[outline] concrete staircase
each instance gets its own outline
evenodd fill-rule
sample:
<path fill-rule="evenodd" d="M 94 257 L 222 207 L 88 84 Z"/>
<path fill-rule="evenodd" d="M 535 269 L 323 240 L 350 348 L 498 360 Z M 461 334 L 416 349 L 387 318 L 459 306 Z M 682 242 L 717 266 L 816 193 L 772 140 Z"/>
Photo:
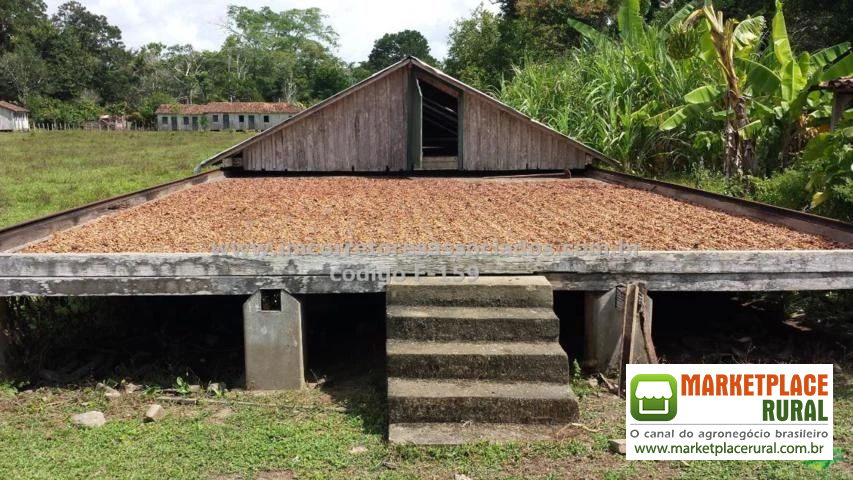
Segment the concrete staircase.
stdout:
<path fill-rule="evenodd" d="M 559 321 L 553 311 L 553 295 L 550 283 L 543 277 L 482 277 L 476 280 L 431 277 L 391 282 L 387 291 L 387 335 L 389 440 L 394 443 L 453 444 L 480 441 L 538 440 L 551 438 L 561 426 L 578 419 L 578 403 L 570 388 L 567 356 L 558 343 Z"/>

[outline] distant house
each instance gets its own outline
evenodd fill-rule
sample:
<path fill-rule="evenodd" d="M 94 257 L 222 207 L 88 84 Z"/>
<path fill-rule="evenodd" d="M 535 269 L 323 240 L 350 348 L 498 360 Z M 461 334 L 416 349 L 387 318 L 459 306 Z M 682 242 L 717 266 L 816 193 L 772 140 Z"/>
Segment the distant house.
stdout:
<path fill-rule="evenodd" d="M 29 131 L 29 117 L 28 119 L 29 110 L 23 107 L 4 101 L 0 100 L 0 131 Z"/>
<path fill-rule="evenodd" d="M 120 115 L 113 115 L 105 114 L 99 116 L 97 120 L 85 122 L 82 127 L 87 130 L 127 130 L 131 125 L 126 116 Z"/>
<path fill-rule="evenodd" d="M 156 110 L 158 130 L 164 131 L 189 130 L 265 130 L 282 122 L 303 110 L 293 105 L 281 102 L 275 103 L 251 102 L 213 102 L 208 104 L 188 105 L 163 104 Z"/>

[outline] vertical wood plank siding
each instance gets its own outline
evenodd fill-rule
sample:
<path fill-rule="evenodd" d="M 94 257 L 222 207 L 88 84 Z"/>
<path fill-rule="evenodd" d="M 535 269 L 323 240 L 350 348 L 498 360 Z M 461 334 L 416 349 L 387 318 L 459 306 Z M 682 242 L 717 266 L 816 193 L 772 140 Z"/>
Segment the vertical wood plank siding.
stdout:
<path fill-rule="evenodd" d="M 400 69 L 290 124 L 286 124 L 265 138 L 246 147 L 243 153 L 243 165 L 246 170 L 264 171 L 398 171 L 405 168 L 406 128 L 406 81 L 409 69 Z"/>
<path fill-rule="evenodd" d="M 583 168 L 585 161 L 584 156 L 570 140 L 538 124 L 531 122 L 509 113 L 496 104 L 475 95 L 465 94 L 463 111 L 464 117 L 464 170 L 512 170 L 535 169 L 560 169 Z"/>
<path fill-rule="evenodd" d="M 406 169 L 408 147 L 407 120 L 409 77 L 412 68 L 400 68 L 364 86 L 346 94 L 308 115 L 285 124 L 245 147 L 242 153 L 243 169 L 255 171 L 357 171 L 362 172 L 399 171 Z M 584 168 L 587 154 L 570 140 L 474 92 L 462 92 L 462 125 L 463 169 L 477 171 Z"/>

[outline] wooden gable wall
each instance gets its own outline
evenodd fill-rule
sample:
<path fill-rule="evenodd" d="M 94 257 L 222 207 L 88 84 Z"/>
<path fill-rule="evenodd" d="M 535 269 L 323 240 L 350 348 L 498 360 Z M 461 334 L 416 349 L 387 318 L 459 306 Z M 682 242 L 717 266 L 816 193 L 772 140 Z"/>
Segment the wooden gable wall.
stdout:
<path fill-rule="evenodd" d="M 249 171 L 290 172 L 332 171 L 345 172 L 396 172 L 409 170 L 414 163 L 410 156 L 411 139 L 408 123 L 412 120 L 408 114 L 412 100 L 409 95 L 413 73 L 435 85 L 458 92 L 461 100 L 460 119 L 461 169 L 472 171 L 501 171 L 582 169 L 600 154 L 526 117 L 522 114 L 474 89 L 426 65 L 410 61 L 355 86 L 249 141 L 211 159 L 231 157 L 234 163 Z"/>
<path fill-rule="evenodd" d="M 479 171 L 522 170 L 554 170 L 581 169 L 587 164 L 586 153 L 574 141 L 507 109 L 498 103 L 471 92 L 464 92 L 462 113 L 463 119 L 463 169 Z"/>
<path fill-rule="evenodd" d="M 406 169 L 407 124 L 407 92 L 409 68 L 400 68 L 351 92 L 305 116 L 286 123 L 262 139 L 247 146 L 242 153 L 242 165 L 245 170 L 260 171 L 398 171 Z"/>

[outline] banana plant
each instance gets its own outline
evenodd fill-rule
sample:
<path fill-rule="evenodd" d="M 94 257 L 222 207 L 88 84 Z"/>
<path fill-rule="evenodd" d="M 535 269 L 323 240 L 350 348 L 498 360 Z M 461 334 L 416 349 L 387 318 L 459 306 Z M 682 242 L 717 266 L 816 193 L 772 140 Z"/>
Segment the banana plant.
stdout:
<path fill-rule="evenodd" d="M 725 119 L 726 162 L 726 174 L 739 174 L 743 168 L 754 174 L 758 167 L 754 154 L 754 142 L 762 130 L 776 124 L 782 132 L 780 145 L 771 147 L 780 159 L 788 152 L 794 128 L 800 124 L 799 120 L 809 101 L 809 95 L 817 95 L 812 89 L 819 83 L 853 73 L 853 56 L 847 43 L 828 48 L 813 55 L 805 53 L 795 57 L 791 48 L 781 4 L 778 0 L 771 27 L 772 46 L 761 56 L 755 51 L 766 27 L 763 17 L 748 18 L 741 22 L 723 19 L 722 13 L 716 11 L 710 1 L 687 17 L 682 24 L 674 25 L 670 40 L 677 48 L 670 48 L 671 55 L 694 55 L 693 51 L 683 48 L 683 37 L 691 28 L 699 30 L 698 43 L 699 55 L 706 61 L 714 61 L 720 68 L 721 80 L 701 87 L 685 95 L 685 105 L 665 112 L 649 120 L 663 130 L 675 129 L 694 116 L 709 116 Z"/>
<path fill-rule="evenodd" d="M 724 19 L 723 13 L 716 10 L 710 1 L 706 1 L 703 7 L 695 10 L 684 18 L 682 22 L 673 25 L 668 47 L 670 54 L 685 57 L 693 54 L 693 50 L 685 46 L 685 39 L 693 32 L 698 32 L 699 56 L 707 62 L 713 62 L 719 67 L 720 81 L 699 87 L 684 96 L 685 105 L 662 113 L 650 121 L 658 123 L 661 130 L 671 130 L 681 125 L 694 115 L 707 115 L 725 119 L 725 156 L 724 169 L 727 176 L 741 175 L 745 169 L 753 174 L 756 169 L 754 141 L 749 134 L 753 124 L 749 119 L 749 99 L 744 92 L 743 78 L 736 65 L 736 59 L 749 57 L 757 44 L 766 25 L 762 17 L 748 18 L 741 22 L 731 19 Z"/>
<path fill-rule="evenodd" d="M 796 57 L 792 51 L 783 13 L 781 1 L 777 0 L 771 28 L 772 51 L 765 55 L 758 61 L 747 58 L 738 59 L 739 63 L 747 73 L 747 85 L 758 115 L 765 124 L 777 124 L 782 132 L 780 145 L 775 148 L 775 156 L 780 165 L 784 163 L 784 159 L 789 153 L 791 142 L 794 137 L 794 130 L 801 124 L 800 119 L 810 101 L 821 94 L 813 90 L 819 83 L 824 82 L 853 74 L 853 56 L 850 43 L 847 42 L 824 49 L 812 55 L 805 51 Z"/>

